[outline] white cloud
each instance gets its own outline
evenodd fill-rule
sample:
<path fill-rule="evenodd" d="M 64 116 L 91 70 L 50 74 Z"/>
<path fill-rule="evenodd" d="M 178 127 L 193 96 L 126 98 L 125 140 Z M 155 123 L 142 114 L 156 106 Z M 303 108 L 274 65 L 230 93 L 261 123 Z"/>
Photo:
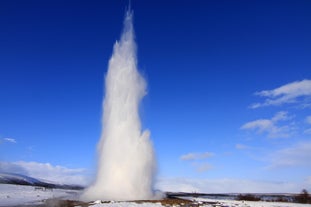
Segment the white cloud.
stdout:
<path fill-rule="evenodd" d="M 258 92 L 255 93 L 255 95 L 266 98 L 263 103 L 256 103 L 251 106 L 251 108 L 257 108 L 261 107 L 274 105 L 277 106 L 288 103 L 303 103 L 303 105 L 309 105 L 311 94 L 311 80 L 304 80 L 300 81 L 296 81 L 271 90 L 266 90 Z"/>
<path fill-rule="evenodd" d="M 256 129 L 260 132 L 266 132 L 264 131 L 270 132 L 275 130 L 275 127 L 273 122 L 271 121 L 273 120 L 263 119 L 257 119 L 259 120 L 252 121 L 245 124 L 240 128 L 243 129 Z"/>
<path fill-rule="evenodd" d="M 246 130 L 253 130 L 257 131 L 258 134 L 266 133 L 269 138 L 285 138 L 290 136 L 293 131 L 293 127 L 290 125 L 284 125 L 280 126 L 279 123 L 280 121 L 284 121 L 292 119 L 293 118 L 287 115 L 289 114 L 285 111 L 281 111 L 277 113 L 270 119 L 260 119 L 245 123 L 245 124 L 241 126 L 241 129 Z"/>
<path fill-rule="evenodd" d="M 181 156 L 180 159 L 186 161 L 196 160 L 200 160 L 208 158 L 213 156 L 214 154 L 210 152 L 206 152 L 204 153 L 189 153 Z"/>
<path fill-rule="evenodd" d="M 309 126 L 311 123 L 311 116 L 307 116 L 305 122 L 306 120 L 306 122 Z M 303 133 L 307 134 L 311 134 L 311 128 L 306 128 L 308 129 L 305 129 Z"/>
<path fill-rule="evenodd" d="M 275 123 L 279 121 L 285 121 L 293 118 L 289 116 L 288 117 L 288 112 L 284 111 L 279 111 L 281 112 L 276 113 L 274 117 L 272 117 L 271 121 L 273 121 Z"/>
<path fill-rule="evenodd" d="M 54 166 L 49 163 L 28 162 L 22 161 L 16 162 L 0 162 L 0 171 L 21 174 L 40 179 L 57 183 L 64 184 L 73 184 L 86 185 L 88 182 L 85 175 L 86 171 L 85 169 L 72 169 L 61 166 L 58 165 Z"/>
<path fill-rule="evenodd" d="M 14 143 L 14 144 L 18 142 L 14 139 L 12 138 L 4 138 L 1 140 L 0 138 L 0 143 L 3 142 L 5 142 Z"/>
<path fill-rule="evenodd" d="M 163 191 L 176 192 L 190 192 L 213 193 L 296 193 L 301 191 L 301 189 L 308 187 L 305 181 L 299 182 L 281 182 L 263 181 L 259 181 L 239 179 L 226 179 L 228 178 L 211 180 L 212 179 L 199 179 L 177 178 L 161 178 L 156 183 L 156 188 Z"/>
<path fill-rule="evenodd" d="M 270 169 L 288 167 L 296 167 L 300 166 L 307 167 L 311 167 L 311 161 L 310 163 L 311 157 L 311 141 L 304 141 L 306 142 L 301 142 L 299 143 L 284 149 L 279 150 L 270 155 L 268 159 L 269 159 L 270 165 L 266 168 Z"/>
<path fill-rule="evenodd" d="M 4 138 L 5 141 L 13 143 L 17 143 L 15 139 L 11 138 Z"/>
<path fill-rule="evenodd" d="M 305 120 L 305 122 L 309 125 L 311 125 L 311 116 L 307 116 Z M 311 134 L 311 128 L 306 128 L 308 129 L 304 130 L 304 133 L 307 134 Z"/>
<path fill-rule="evenodd" d="M 188 161 L 190 162 L 192 167 L 195 168 L 196 171 L 200 173 L 205 172 L 213 168 L 210 164 L 205 161 L 206 159 L 211 157 L 215 155 L 214 154 L 210 152 L 206 152 L 202 153 L 189 153 L 181 156 L 180 159 L 183 161 Z"/>

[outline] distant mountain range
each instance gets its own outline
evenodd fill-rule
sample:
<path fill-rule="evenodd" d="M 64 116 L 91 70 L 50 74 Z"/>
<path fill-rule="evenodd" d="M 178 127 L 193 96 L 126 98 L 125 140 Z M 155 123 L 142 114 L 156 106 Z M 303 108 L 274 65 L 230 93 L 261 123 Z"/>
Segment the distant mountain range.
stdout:
<path fill-rule="evenodd" d="M 35 178 L 19 174 L 11 173 L 1 173 L 0 171 L 0 184 L 9 184 L 22 185 L 35 186 L 47 188 L 69 189 L 76 190 L 81 190 L 85 188 L 82 186 L 77 185 L 57 184 L 51 182 L 43 181 L 40 180 Z"/>

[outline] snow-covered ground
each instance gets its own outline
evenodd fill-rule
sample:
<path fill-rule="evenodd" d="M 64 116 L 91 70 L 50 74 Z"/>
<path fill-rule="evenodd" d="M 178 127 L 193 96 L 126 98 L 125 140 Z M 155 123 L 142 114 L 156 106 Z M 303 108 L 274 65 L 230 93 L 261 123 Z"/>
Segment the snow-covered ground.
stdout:
<path fill-rule="evenodd" d="M 219 200 L 207 199 L 195 198 L 197 199 L 193 199 L 193 204 L 187 205 L 184 206 L 191 206 L 212 207 L 311 207 L 311 204 L 302 204 L 292 203 L 270 202 L 263 202 L 249 201 Z M 102 204 L 98 203 L 90 206 L 93 207 L 159 207 L 164 206 L 160 204 L 162 203 L 143 203 L 139 204 L 131 202 L 117 202 L 113 203 L 104 203 Z M 176 205 L 173 207 L 182 207 L 177 205 Z"/>
<path fill-rule="evenodd" d="M 311 205 L 311 204 L 303 204 L 291 203 L 271 202 L 267 202 L 245 201 L 223 200 L 204 199 L 200 198 L 194 198 L 196 199 L 192 199 L 194 203 L 189 205 L 185 205 L 186 207 L 190 206 L 213 207 L 310 207 Z M 96 204 L 90 206 L 93 207 L 159 207 L 164 206 L 160 204 L 162 203 L 143 203 L 139 204 L 131 202 L 124 202 L 104 203 L 100 204 L 99 202 Z M 178 205 L 174 205 L 174 207 L 183 207 Z"/>
<path fill-rule="evenodd" d="M 77 199 L 80 192 L 78 191 L 73 190 L 51 189 L 45 189 L 40 187 L 26 186 L 20 185 L 4 184 L 0 184 L 0 207 L 14 206 L 23 205 L 32 205 L 39 204 L 43 202 L 47 199 L 54 198 Z"/>
<path fill-rule="evenodd" d="M 102 204 L 98 203 L 90 206 L 91 207 L 162 207 L 161 203 L 140 203 L 140 204 L 132 202 L 114 202 L 112 203 L 108 203 Z"/>
<path fill-rule="evenodd" d="M 34 205 L 43 203 L 47 199 L 55 198 L 58 199 L 62 199 L 77 200 L 81 192 L 82 191 L 68 190 L 56 189 L 50 190 L 42 188 L 38 188 L 31 186 L 14 185 L 4 184 L 0 184 L 0 207 L 4 207 L 26 205 Z M 216 207 L 311 207 L 311 204 L 284 203 L 276 202 L 261 202 L 241 201 L 227 200 L 200 198 L 195 198 L 185 197 L 188 199 L 192 200 L 193 204 L 186 206 L 193 206 Z M 149 203 L 147 202 L 138 204 L 134 202 L 119 202 L 101 203 L 100 201 L 96 201 L 89 206 L 96 207 L 159 207 L 164 206 L 160 202 L 156 203 Z M 178 205 L 174 205 L 174 207 L 178 207 Z"/>
<path fill-rule="evenodd" d="M 202 206 L 211 207 L 216 207 L 214 206 L 221 207 L 266 207 L 311 207 L 311 204 L 303 204 L 293 203 L 273 202 L 253 201 L 245 201 L 225 200 L 218 200 L 202 198 L 192 198 L 194 199 L 189 198 L 200 204 L 202 204 L 201 203 L 205 205 Z M 211 202 L 209 203 L 216 202 L 218 203 L 216 204 L 204 204 L 205 202 Z"/>

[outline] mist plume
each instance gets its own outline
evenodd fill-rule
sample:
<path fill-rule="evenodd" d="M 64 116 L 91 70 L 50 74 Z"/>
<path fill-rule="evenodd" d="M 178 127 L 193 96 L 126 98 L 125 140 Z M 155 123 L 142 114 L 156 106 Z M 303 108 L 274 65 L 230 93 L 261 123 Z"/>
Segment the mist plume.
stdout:
<path fill-rule="evenodd" d="M 98 163 L 97 176 L 94 183 L 86 189 L 81 198 L 85 200 L 130 200 L 151 199 L 153 196 L 153 184 L 155 168 L 155 159 L 152 144 L 149 138 L 150 134 L 148 130 L 142 131 L 142 128 L 139 113 L 139 105 L 142 99 L 146 94 L 146 82 L 138 71 L 137 67 L 136 46 L 133 25 L 133 15 L 132 11 L 127 11 L 125 16 L 123 31 L 120 40 L 115 43 L 112 56 L 109 62 L 108 71 L 105 78 L 105 96 L 103 104 L 102 133 L 98 146 Z"/>

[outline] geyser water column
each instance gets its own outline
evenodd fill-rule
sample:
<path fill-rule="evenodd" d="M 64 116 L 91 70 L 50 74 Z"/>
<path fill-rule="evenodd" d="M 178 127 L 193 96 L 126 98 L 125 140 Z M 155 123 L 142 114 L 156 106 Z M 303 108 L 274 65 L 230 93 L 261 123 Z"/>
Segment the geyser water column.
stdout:
<path fill-rule="evenodd" d="M 105 96 L 103 106 L 102 134 L 98 147 L 98 167 L 96 180 L 90 187 L 86 189 L 81 198 L 85 200 L 124 200 L 149 199 L 153 198 L 153 182 L 155 166 L 155 159 L 152 144 L 149 138 L 150 133 L 147 130 L 142 132 L 139 114 L 139 105 L 141 100 L 146 93 L 146 82 L 139 73 L 137 68 L 136 45 L 134 38 L 134 33 L 132 20 L 133 16 L 132 11 L 127 11 L 125 16 L 123 32 L 120 41 L 115 43 L 112 56 L 109 62 L 109 66 L 105 81 Z"/>

